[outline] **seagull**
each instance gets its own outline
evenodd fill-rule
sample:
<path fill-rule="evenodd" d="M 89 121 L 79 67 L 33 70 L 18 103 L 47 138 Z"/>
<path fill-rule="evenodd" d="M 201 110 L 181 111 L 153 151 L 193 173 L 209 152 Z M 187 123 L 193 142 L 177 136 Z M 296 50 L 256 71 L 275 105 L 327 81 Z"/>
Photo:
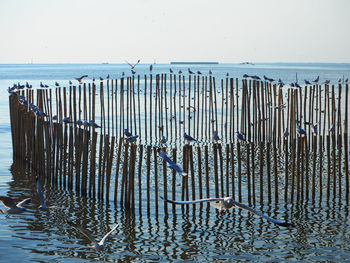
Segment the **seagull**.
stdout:
<path fill-rule="evenodd" d="M 182 74 L 182 72 L 183 71 L 179 70 L 178 74 Z"/>
<path fill-rule="evenodd" d="M 329 130 L 329 132 L 334 132 L 335 130 L 335 125 L 333 123 L 331 127 Z"/>
<path fill-rule="evenodd" d="M 344 82 L 347 83 L 348 83 L 348 78 L 346 78 Z"/>
<path fill-rule="evenodd" d="M 212 71 L 210 69 L 209 71 L 209 75 L 212 75 Z"/>
<path fill-rule="evenodd" d="M 84 120 L 83 123 L 84 126 L 90 126 L 91 124 L 86 120 Z M 97 125 L 97 124 L 96 123 L 96 125 Z"/>
<path fill-rule="evenodd" d="M 158 153 L 161 158 L 168 163 L 170 168 L 174 169 L 179 175 L 183 176 L 187 176 L 187 173 L 184 173 L 179 165 L 178 165 L 171 160 L 164 152 L 159 149 L 158 148 Z"/>
<path fill-rule="evenodd" d="M 313 82 L 317 83 L 319 80 L 319 75 Z"/>
<path fill-rule="evenodd" d="M 326 81 L 323 83 L 328 84 L 330 83 L 330 80 L 324 80 Z"/>
<path fill-rule="evenodd" d="M 281 88 L 282 87 L 285 85 L 283 81 L 280 79 L 279 78 L 278 82 Z"/>
<path fill-rule="evenodd" d="M 235 133 L 237 134 L 237 138 L 242 141 L 246 141 L 246 138 L 238 131 Z"/>
<path fill-rule="evenodd" d="M 149 67 L 150 72 L 152 72 L 153 66 L 151 64 Z"/>
<path fill-rule="evenodd" d="M 185 132 L 184 135 L 184 139 L 190 142 L 192 141 L 197 142 L 197 140 L 193 138 L 193 137 L 189 135 Z"/>
<path fill-rule="evenodd" d="M 81 121 L 80 119 L 76 121 L 76 124 L 80 126 L 81 125 L 83 125 L 82 119 Z"/>
<path fill-rule="evenodd" d="M 298 125 L 298 130 L 297 131 L 301 136 L 306 135 L 306 131 L 299 126 Z"/>
<path fill-rule="evenodd" d="M 220 210 L 227 210 L 236 207 L 243 209 L 245 209 L 255 214 L 264 218 L 270 222 L 276 224 L 280 226 L 289 227 L 293 227 L 294 225 L 290 223 L 278 221 L 278 220 L 271 218 L 261 212 L 254 209 L 242 203 L 240 203 L 236 201 L 231 197 L 225 197 L 223 198 L 212 198 L 202 199 L 190 201 L 183 201 L 165 200 L 167 202 L 175 204 L 184 205 L 189 205 L 199 203 L 203 203 L 208 202 L 216 208 Z M 162 198 L 164 201 L 163 197 L 160 198 Z"/>
<path fill-rule="evenodd" d="M 83 235 L 84 235 L 94 244 L 92 247 L 97 250 L 101 250 L 104 248 L 104 244 L 109 235 L 119 226 L 118 224 L 111 229 L 99 242 L 96 241 L 88 231 L 73 223 L 69 221 L 67 221 L 68 224 L 73 227 L 80 231 Z"/>
<path fill-rule="evenodd" d="M 317 135 L 318 133 L 317 124 L 316 124 L 314 125 L 313 126 L 313 131 L 314 135 Z"/>
<path fill-rule="evenodd" d="M 244 73 L 243 78 L 249 78 L 249 75 L 245 74 Z"/>
<path fill-rule="evenodd" d="M 126 63 L 129 64 L 129 65 L 132 71 L 136 66 L 137 65 L 140 63 L 140 59 L 138 59 L 137 63 L 133 64 L 132 64 L 125 60 Z"/>
<path fill-rule="evenodd" d="M 199 75 L 201 75 L 203 74 L 199 71 L 197 71 L 198 76 Z"/>
<path fill-rule="evenodd" d="M 124 135 L 127 137 L 131 137 L 132 135 L 133 134 L 129 132 L 128 129 L 125 129 L 124 131 Z"/>
<path fill-rule="evenodd" d="M 290 132 L 289 134 L 289 131 L 287 127 L 284 132 L 284 136 L 286 137 L 289 136 Z"/>
<path fill-rule="evenodd" d="M 304 79 L 305 84 L 310 85 L 312 84 L 308 81 L 309 80 Z"/>
<path fill-rule="evenodd" d="M 188 70 L 189 75 L 190 74 L 194 74 L 195 73 L 191 71 L 189 67 Z"/>
<path fill-rule="evenodd" d="M 100 126 L 92 120 L 90 120 L 89 125 L 90 125 L 95 128 L 101 128 L 101 126 Z"/>
<path fill-rule="evenodd" d="M 101 81 L 105 80 L 101 77 L 99 77 L 100 81 Z"/>
<path fill-rule="evenodd" d="M 57 87 L 59 87 L 60 86 L 58 82 L 56 80 L 55 85 Z"/>
<path fill-rule="evenodd" d="M 64 117 L 63 120 L 63 122 L 68 123 L 72 123 L 71 119 L 69 118 L 71 117 Z"/>
<path fill-rule="evenodd" d="M 88 77 L 88 75 L 84 75 L 78 78 L 75 78 L 80 84 L 84 78 Z"/>
<path fill-rule="evenodd" d="M 70 79 L 69 81 L 69 85 L 72 85 L 72 81 Z"/>
<path fill-rule="evenodd" d="M 220 136 L 219 138 L 217 131 L 214 131 L 213 139 L 216 141 L 219 141 L 220 140 Z"/>
<path fill-rule="evenodd" d="M 161 143 L 164 144 L 167 142 L 167 138 L 163 135 L 161 139 Z"/>
<path fill-rule="evenodd" d="M 44 210 L 46 210 L 50 208 L 55 208 L 55 206 L 48 207 L 46 206 L 44 201 L 44 197 L 41 191 L 40 184 L 38 177 L 36 177 L 36 182 L 37 192 L 39 196 L 41 206 L 40 204 L 39 209 Z"/>
<path fill-rule="evenodd" d="M 131 71 L 132 75 L 135 75 L 136 73 L 137 72 L 132 69 Z"/>
<path fill-rule="evenodd" d="M 109 79 L 110 77 L 109 73 L 106 77 L 106 79 Z"/>
<path fill-rule="evenodd" d="M 170 68 L 169 70 L 172 75 L 173 71 L 173 70 Z"/>
<path fill-rule="evenodd" d="M 139 136 L 137 135 L 133 136 L 131 136 L 125 139 L 129 142 L 135 142 L 136 140 Z"/>
<path fill-rule="evenodd" d="M 3 213 L 14 214 L 18 214 L 23 212 L 27 209 L 22 206 L 32 201 L 31 200 L 31 198 L 27 198 L 20 202 L 16 204 L 13 200 L 12 198 L 4 196 L 0 196 L 0 201 L 2 202 L 4 206 L 8 208 L 9 209 L 1 209 L 2 214 Z"/>

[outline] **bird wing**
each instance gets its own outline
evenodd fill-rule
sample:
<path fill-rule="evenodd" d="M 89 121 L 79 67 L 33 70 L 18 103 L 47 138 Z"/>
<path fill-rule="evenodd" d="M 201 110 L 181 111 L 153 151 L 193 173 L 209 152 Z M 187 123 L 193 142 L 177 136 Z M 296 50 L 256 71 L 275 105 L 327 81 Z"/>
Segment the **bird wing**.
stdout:
<path fill-rule="evenodd" d="M 178 173 L 183 176 L 187 175 L 184 173 L 183 172 L 180 166 L 179 166 L 170 159 L 164 152 L 160 151 L 159 152 L 159 156 L 171 166 L 171 168 L 172 168 Z"/>
<path fill-rule="evenodd" d="M 14 208 L 16 207 L 16 203 L 14 202 L 12 198 L 4 196 L 0 196 L 0 200 L 4 205 L 5 207 L 10 208 Z"/>
<path fill-rule="evenodd" d="M 42 206 L 45 206 L 44 198 L 42 192 L 41 193 L 40 183 L 38 177 L 36 177 L 36 182 L 37 192 L 39 196 L 40 202 Z"/>
<path fill-rule="evenodd" d="M 133 65 L 126 60 L 124 61 L 132 68 L 134 68 L 134 65 Z"/>
<path fill-rule="evenodd" d="M 17 204 L 17 207 L 24 207 L 22 206 L 30 202 L 31 200 L 31 198 L 27 198 L 23 200 Z"/>
<path fill-rule="evenodd" d="M 177 201 L 173 200 L 163 199 L 163 197 L 160 198 L 170 203 L 183 205 L 187 205 L 199 203 L 212 202 L 220 201 L 224 201 L 224 198 L 212 198 L 202 199 L 190 201 Z"/>
<path fill-rule="evenodd" d="M 105 235 L 98 244 L 101 246 L 103 246 L 105 241 L 108 237 L 119 225 L 118 223 L 116 226 L 115 226 L 107 233 Z"/>
<path fill-rule="evenodd" d="M 77 225 L 76 225 L 73 223 L 69 221 L 67 221 L 67 223 L 78 230 L 84 235 L 92 242 L 96 245 L 97 243 L 96 241 L 88 231 Z"/>
<path fill-rule="evenodd" d="M 233 201 L 235 205 L 236 206 L 242 209 L 245 209 L 251 212 L 264 218 L 273 223 L 281 226 L 288 227 L 293 226 L 293 224 L 285 222 L 282 222 L 269 217 L 261 212 L 254 209 L 242 203 L 236 202 L 238 201 L 233 200 Z"/>

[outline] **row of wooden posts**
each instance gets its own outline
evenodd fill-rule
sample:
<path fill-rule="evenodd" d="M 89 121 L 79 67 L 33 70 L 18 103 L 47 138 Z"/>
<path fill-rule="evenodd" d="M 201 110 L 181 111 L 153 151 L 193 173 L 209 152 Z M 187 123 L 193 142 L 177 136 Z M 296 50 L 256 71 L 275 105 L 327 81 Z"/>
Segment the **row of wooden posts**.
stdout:
<path fill-rule="evenodd" d="M 298 136 L 297 131 L 298 126 L 306 130 L 309 142 L 314 135 L 321 136 L 325 141 L 326 135 L 331 135 L 330 128 L 335 125 L 334 134 L 348 134 L 349 106 L 349 90 L 348 85 L 320 85 L 306 86 L 302 89 L 282 87 L 266 82 L 243 79 L 240 83 L 237 78 L 227 78 L 221 81 L 221 85 L 217 87 L 215 78 L 211 76 L 189 76 L 187 80 L 183 75 L 171 75 L 163 74 L 154 76 L 145 76 L 141 81 L 140 76 L 97 82 L 84 83 L 78 86 L 74 86 L 42 90 L 37 91 L 37 102 L 42 110 L 50 116 L 46 119 L 54 123 L 54 115 L 61 124 L 65 117 L 70 117 L 74 124 L 79 120 L 93 120 L 102 126 L 102 133 L 113 136 L 122 137 L 125 129 L 137 134 L 142 143 L 156 145 L 164 135 L 171 142 L 178 142 L 185 132 L 203 142 L 212 143 L 214 131 L 218 133 L 223 143 L 236 142 L 235 132 L 240 131 L 250 142 L 273 141 L 280 145 L 285 140 L 284 135 L 286 128 L 289 132 L 288 140 L 289 144 Z M 27 90 L 24 94 L 30 101 L 34 101 L 34 90 Z M 313 134 L 313 125 L 317 125 L 317 134 Z"/>
<path fill-rule="evenodd" d="M 130 210 L 140 209 L 146 205 L 148 211 L 153 207 L 158 211 L 160 204 L 160 197 L 182 200 L 188 200 L 207 197 L 232 196 L 236 199 L 250 204 L 278 202 L 297 202 L 338 199 L 349 200 L 349 189 L 348 144 L 347 125 L 344 125 L 344 133 L 336 132 L 312 136 L 285 136 L 279 136 L 275 129 L 270 130 L 262 125 L 244 130 L 250 142 L 229 141 L 218 143 L 204 143 L 184 144 L 180 142 L 175 146 L 171 144 L 159 145 L 142 143 L 130 144 L 123 137 L 113 133 L 102 120 L 102 130 L 89 127 L 80 127 L 53 120 L 53 108 L 51 90 L 38 90 L 36 94 L 32 91 L 24 93 L 29 103 L 35 103 L 41 109 L 45 110 L 49 117 L 39 117 L 14 95 L 10 96 L 10 112 L 14 158 L 23 161 L 50 184 L 76 191 L 80 194 L 107 201 L 111 200 Z M 70 93 L 69 108 L 66 99 L 60 100 L 60 89 L 55 89 L 58 96 L 56 107 L 60 120 L 69 112 L 76 122 L 80 114 L 95 119 L 95 114 L 89 115 L 90 108 L 86 102 L 80 113 L 80 94 L 76 104 L 73 86 Z M 157 156 L 159 147 L 166 152 L 173 160 L 180 164 L 188 175 L 183 178 L 168 168 L 166 163 Z M 300 116 L 306 116 L 304 111 L 299 106 L 297 98 L 298 90 L 289 90 L 288 95 L 291 104 L 285 105 L 289 112 L 299 111 Z M 243 111 L 238 115 L 244 123 L 248 121 L 251 115 L 244 104 L 249 94 L 241 93 Z M 278 139 L 267 140 L 266 136 L 262 135 L 262 130 L 275 135 L 270 138 L 279 138 L 285 143 L 281 144 Z M 296 117 L 289 113 L 288 124 L 292 126 Z M 257 118 L 270 115 L 257 111 Z M 136 126 L 130 126 L 133 132 L 137 131 Z M 163 208 L 168 212 L 168 207 L 165 202 Z M 103 116 L 103 100 L 100 107 Z M 95 112 L 95 105 L 90 110 Z M 333 116 L 327 120 L 332 121 Z"/>

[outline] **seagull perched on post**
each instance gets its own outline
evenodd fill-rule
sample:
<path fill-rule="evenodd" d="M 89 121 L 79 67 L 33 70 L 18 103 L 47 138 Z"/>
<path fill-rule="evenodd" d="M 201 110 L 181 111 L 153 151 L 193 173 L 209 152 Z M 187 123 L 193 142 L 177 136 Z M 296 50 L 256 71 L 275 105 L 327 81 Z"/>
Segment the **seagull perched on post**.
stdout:
<path fill-rule="evenodd" d="M 319 75 L 313 82 L 318 83 L 319 79 Z"/>
<path fill-rule="evenodd" d="M 191 142 L 192 141 L 197 142 L 197 140 L 193 138 L 193 137 L 189 135 L 185 132 L 184 135 L 184 139 L 187 141 Z"/>
<path fill-rule="evenodd" d="M 68 225 L 72 226 L 73 227 L 78 230 L 84 235 L 94 244 L 92 247 L 97 250 L 100 250 L 104 248 L 104 244 L 109 235 L 119 226 L 118 224 L 111 229 L 99 242 L 96 241 L 88 231 L 70 221 L 67 221 Z"/>
<path fill-rule="evenodd" d="M 299 126 L 298 125 L 298 129 L 297 132 L 302 136 L 306 135 L 306 131 Z"/>
<path fill-rule="evenodd" d="M 84 75 L 78 78 L 74 78 L 80 83 L 82 83 L 82 80 L 87 77 L 88 77 L 88 75 Z"/>
<path fill-rule="evenodd" d="M 286 137 L 289 136 L 289 131 L 287 127 L 284 132 L 284 136 Z"/>
<path fill-rule="evenodd" d="M 221 211 L 226 210 L 237 207 L 243 209 L 247 210 L 255 214 L 264 218 L 270 222 L 276 224 L 280 226 L 289 227 L 293 227 L 294 225 L 290 223 L 284 222 L 279 221 L 268 216 L 259 211 L 256 210 L 242 203 L 236 201 L 231 197 L 226 197 L 222 198 L 212 198 L 202 199 L 190 201 L 183 201 L 165 200 L 165 201 L 173 204 L 184 205 L 189 205 L 199 203 L 203 203 L 208 202 L 213 206 Z M 163 199 L 164 200 L 162 196 L 161 199 Z"/>
<path fill-rule="evenodd" d="M 304 79 L 305 84 L 307 85 L 311 85 L 311 84 L 308 80 Z"/>
<path fill-rule="evenodd" d="M 2 214 L 3 213 L 14 214 L 18 214 L 23 212 L 26 211 L 26 207 L 25 209 L 23 206 L 31 201 L 31 198 L 27 198 L 20 202 L 16 204 L 12 198 L 4 196 L 0 196 L 0 200 L 7 209 L 1 209 Z"/>
<path fill-rule="evenodd" d="M 329 132 L 333 132 L 331 133 L 335 132 L 335 126 L 333 123 L 331 127 L 329 130 Z"/>
<path fill-rule="evenodd" d="M 127 141 L 132 143 L 136 141 L 136 139 L 140 136 L 136 135 L 135 136 L 131 136 L 125 139 L 127 140 Z"/>
<path fill-rule="evenodd" d="M 100 126 L 92 120 L 90 120 L 89 125 L 90 125 L 95 128 L 101 128 L 101 126 Z"/>
<path fill-rule="evenodd" d="M 188 69 L 188 72 L 190 75 L 195 73 L 191 71 L 189 67 Z"/>
<path fill-rule="evenodd" d="M 174 171 L 176 171 L 179 175 L 183 176 L 187 176 L 187 173 L 184 173 L 179 165 L 178 165 L 169 158 L 164 152 L 159 149 L 158 148 L 158 153 L 161 158 L 168 163 L 170 168 L 174 169 Z"/>

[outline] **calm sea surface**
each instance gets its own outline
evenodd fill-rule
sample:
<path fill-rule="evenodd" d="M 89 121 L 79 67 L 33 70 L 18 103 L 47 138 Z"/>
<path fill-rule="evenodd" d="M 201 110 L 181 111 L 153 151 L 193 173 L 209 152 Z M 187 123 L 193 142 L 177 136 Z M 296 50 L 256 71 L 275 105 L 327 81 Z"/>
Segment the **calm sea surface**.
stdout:
<path fill-rule="evenodd" d="M 53 86 L 56 80 L 63 86 L 68 86 L 68 81 L 85 74 L 97 78 L 109 75 L 113 78 L 120 78 L 123 72 L 129 74 L 129 66 L 122 64 L 55 64 L 39 65 L 35 64 L 19 65 L 0 65 L 0 87 L 4 94 L 0 98 L 0 195 L 12 196 L 17 202 L 30 196 L 33 202 L 28 205 L 29 210 L 19 215 L 10 215 L 0 214 L 0 262 L 75 262 L 98 261 L 194 261 L 263 261 L 267 262 L 310 261 L 350 262 L 350 226 L 349 209 L 344 199 L 327 202 L 306 203 L 302 205 L 295 205 L 280 203 L 254 207 L 280 220 L 292 221 L 296 228 L 284 228 L 273 225 L 260 218 L 241 210 L 232 210 L 223 215 L 211 207 L 203 206 L 190 207 L 183 210 L 179 207 L 165 216 L 161 208 L 158 215 L 152 210 L 150 214 L 130 214 L 114 204 L 91 200 L 49 185 L 42 186 L 48 205 L 58 205 L 59 209 L 43 211 L 37 209 L 39 203 L 33 178 L 21 163 L 13 163 L 7 87 L 19 82 L 23 83 L 27 81 L 34 86 L 39 86 L 40 81 Z M 286 83 L 298 81 L 302 84 L 304 79 L 313 80 L 319 75 L 322 82 L 328 78 L 334 83 L 350 77 L 350 64 L 307 64 L 274 63 L 250 65 L 227 64 L 209 65 L 189 65 L 193 71 L 199 70 L 206 74 L 210 69 L 218 79 L 224 78 L 227 72 L 230 76 L 242 78 L 243 74 L 266 76 L 276 79 L 280 78 Z M 107 241 L 105 250 L 98 252 L 89 247 L 89 241 L 65 223 L 66 218 L 81 222 L 96 238 L 100 238 L 118 222 L 119 226 Z M 153 66 L 153 74 L 168 72 L 170 67 L 176 72 L 180 69 L 187 73 L 187 65 L 158 64 Z M 137 65 L 136 70 L 139 75 L 148 74 L 149 65 Z"/>

